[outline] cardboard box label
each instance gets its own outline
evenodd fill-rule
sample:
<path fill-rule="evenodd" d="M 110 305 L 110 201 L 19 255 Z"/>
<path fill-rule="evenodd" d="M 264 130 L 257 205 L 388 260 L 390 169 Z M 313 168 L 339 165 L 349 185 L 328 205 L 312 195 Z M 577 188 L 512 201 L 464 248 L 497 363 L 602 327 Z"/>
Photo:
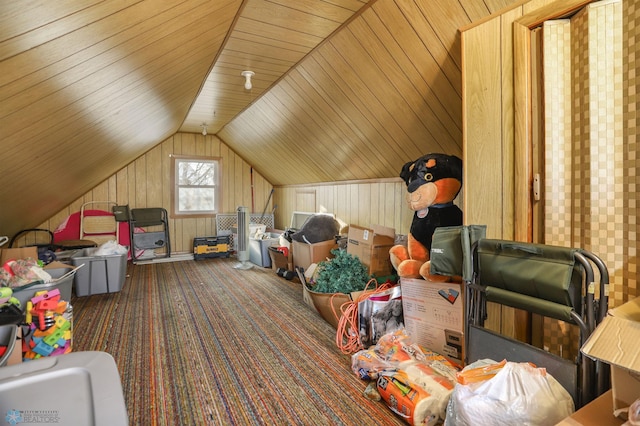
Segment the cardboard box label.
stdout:
<path fill-rule="evenodd" d="M 401 278 L 401 285 L 405 328 L 409 335 L 413 337 L 417 343 L 428 349 L 450 358 L 458 362 L 462 361 L 463 354 L 464 306 L 460 285 L 453 283 L 436 283 L 420 279 L 413 279 Z"/>

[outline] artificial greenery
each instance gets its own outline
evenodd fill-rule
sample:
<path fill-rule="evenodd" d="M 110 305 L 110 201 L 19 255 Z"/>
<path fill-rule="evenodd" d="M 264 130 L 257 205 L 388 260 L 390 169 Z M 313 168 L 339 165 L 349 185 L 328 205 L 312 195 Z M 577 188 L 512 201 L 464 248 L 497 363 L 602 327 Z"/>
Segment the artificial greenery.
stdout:
<path fill-rule="evenodd" d="M 343 293 L 348 294 L 352 292 L 364 290 L 365 287 L 370 278 L 366 267 L 362 264 L 358 258 L 346 252 L 346 250 L 334 249 L 330 252 L 334 255 L 334 258 L 319 263 L 318 268 L 318 273 L 316 279 L 316 283 L 311 290 L 322 293 Z"/>

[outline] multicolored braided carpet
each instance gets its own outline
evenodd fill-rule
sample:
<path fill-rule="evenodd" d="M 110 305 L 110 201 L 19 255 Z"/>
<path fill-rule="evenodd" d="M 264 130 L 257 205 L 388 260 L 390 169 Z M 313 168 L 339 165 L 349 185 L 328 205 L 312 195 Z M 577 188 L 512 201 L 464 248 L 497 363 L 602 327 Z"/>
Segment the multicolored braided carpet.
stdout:
<path fill-rule="evenodd" d="M 187 261 L 128 266 L 128 275 L 121 292 L 72 298 L 74 312 L 73 351 L 98 350 L 113 354 L 119 369 L 131 425 L 398 425 L 405 424 L 381 402 L 370 401 L 361 394 L 366 385 L 350 371 L 350 356 L 342 354 L 335 345 L 335 330 L 303 302 L 301 284 L 278 277 L 272 270 L 258 267 L 247 270 L 234 269 L 235 259 L 209 259 L 198 261 Z"/>

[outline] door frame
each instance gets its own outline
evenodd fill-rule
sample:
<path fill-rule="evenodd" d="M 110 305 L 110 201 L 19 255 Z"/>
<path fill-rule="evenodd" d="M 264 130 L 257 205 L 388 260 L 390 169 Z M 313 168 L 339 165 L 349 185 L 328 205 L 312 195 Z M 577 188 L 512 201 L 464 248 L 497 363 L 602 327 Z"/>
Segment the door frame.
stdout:
<path fill-rule="evenodd" d="M 587 5 L 598 0 L 558 0 L 521 17 L 514 22 L 513 28 L 514 70 L 514 184 L 515 188 L 514 199 L 514 237 L 516 241 L 524 241 L 531 242 L 533 238 L 533 199 L 532 195 L 533 181 L 533 117 L 534 111 L 532 87 L 532 51 L 531 40 L 533 30 L 542 25 L 544 21 L 561 18 L 574 14 Z"/>

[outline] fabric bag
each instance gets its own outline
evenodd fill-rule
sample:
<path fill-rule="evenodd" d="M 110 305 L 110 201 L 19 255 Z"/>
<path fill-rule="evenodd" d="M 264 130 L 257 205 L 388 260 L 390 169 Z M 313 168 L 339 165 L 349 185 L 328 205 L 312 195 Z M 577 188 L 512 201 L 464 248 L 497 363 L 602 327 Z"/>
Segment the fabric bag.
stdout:
<path fill-rule="evenodd" d="M 486 236 L 486 225 L 462 225 L 464 226 L 441 227 L 436 228 L 433 235 L 432 245 L 430 253 L 430 274 L 450 276 L 462 276 L 463 280 L 467 281 L 471 281 L 472 270 L 471 253 L 473 245 Z"/>

